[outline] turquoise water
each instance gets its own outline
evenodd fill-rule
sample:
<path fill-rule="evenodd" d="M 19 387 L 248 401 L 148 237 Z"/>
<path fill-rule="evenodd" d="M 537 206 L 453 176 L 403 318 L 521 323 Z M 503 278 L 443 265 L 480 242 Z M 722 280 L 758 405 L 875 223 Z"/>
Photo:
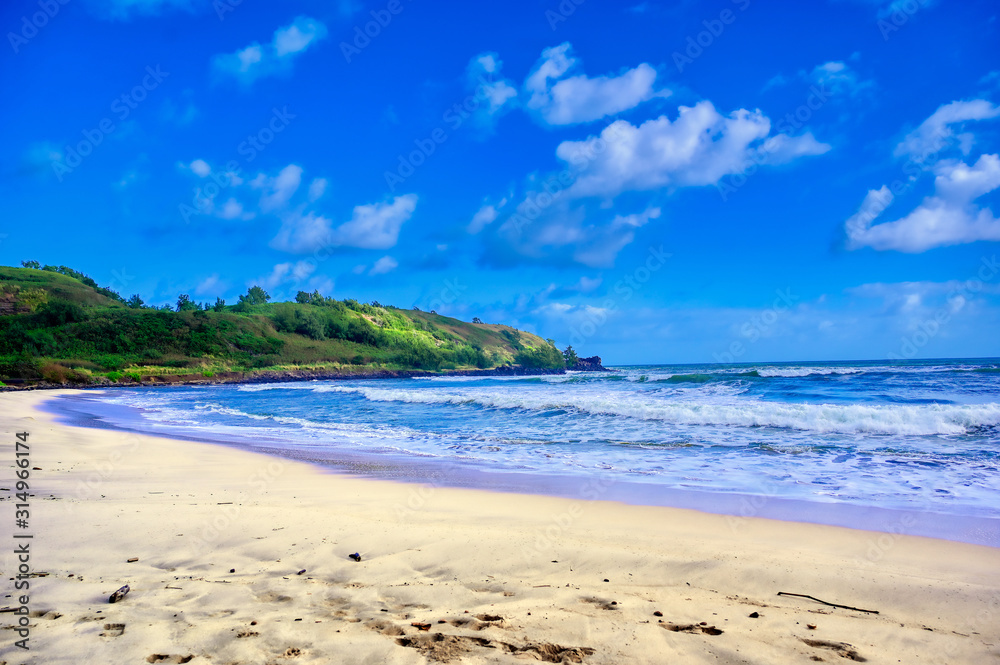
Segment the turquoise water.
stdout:
<path fill-rule="evenodd" d="M 445 484 L 502 485 L 505 478 L 540 478 L 541 489 L 566 494 L 594 479 L 630 487 L 629 501 L 670 504 L 661 497 L 675 491 L 772 497 L 815 504 L 835 504 L 1000 519 L 1000 360 L 987 359 L 888 364 L 879 362 L 621 367 L 619 371 L 535 377 L 473 377 L 309 382 L 114 390 L 76 400 L 104 405 L 101 424 L 168 435 L 223 441 L 335 465 L 346 460 L 374 475 L 407 477 L 406 469 L 438 469 L 432 477 Z"/>

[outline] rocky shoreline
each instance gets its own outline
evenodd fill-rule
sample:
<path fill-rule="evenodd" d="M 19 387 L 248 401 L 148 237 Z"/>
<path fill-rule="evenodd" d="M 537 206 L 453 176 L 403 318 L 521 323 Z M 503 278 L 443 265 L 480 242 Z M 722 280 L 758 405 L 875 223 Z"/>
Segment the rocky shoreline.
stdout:
<path fill-rule="evenodd" d="M 197 374 L 154 375 L 145 377 L 139 382 L 112 382 L 103 377 L 92 383 L 55 383 L 42 380 L 36 382 L 29 380 L 8 379 L 6 386 L 0 387 L 0 392 L 11 391 L 44 390 L 72 388 L 81 389 L 98 389 L 110 387 L 141 387 L 175 385 L 206 385 L 251 384 L 321 380 L 347 380 L 463 376 L 539 376 L 564 374 L 568 371 L 614 371 L 603 367 L 600 356 L 578 359 L 575 365 L 566 369 L 529 368 L 516 365 L 508 365 L 490 369 L 433 371 L 429 370 L 398 370 L 376 369 L 347 372 L 322 370 L 318 371 L 302 370 L 271 370 L 217 373 L 210 377 Z"/>

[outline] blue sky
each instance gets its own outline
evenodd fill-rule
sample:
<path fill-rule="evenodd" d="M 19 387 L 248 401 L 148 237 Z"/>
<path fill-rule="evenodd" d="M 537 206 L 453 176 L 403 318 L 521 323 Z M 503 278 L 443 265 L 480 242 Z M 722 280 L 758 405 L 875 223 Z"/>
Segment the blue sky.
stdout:
<path fill-rule="evenodd" d="M 516 325 L 615 363 L 918 358 L 1000 355 L 1000 220 L 1000 39 L 995 2 L 845 0 L 805 3 L 746 0 L 634 4 L 576 0 L 446 5 L 415 0 L 258 3 L 245 0 L 39 0 L 3 3 L 0 201 L 0 262 L 17 266 L 23 260 L 70 265 L 122 293 L 161 305 L 187 292 L 196 300 L 234 299 L 256 283 L 281 300 L 303 290 Z"/>

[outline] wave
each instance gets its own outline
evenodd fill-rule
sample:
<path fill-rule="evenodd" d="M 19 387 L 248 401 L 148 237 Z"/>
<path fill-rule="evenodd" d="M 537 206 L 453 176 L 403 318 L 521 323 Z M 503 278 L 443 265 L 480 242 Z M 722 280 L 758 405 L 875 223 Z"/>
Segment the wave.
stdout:
<path fill-rule="evenodd" d="M 870 405 L 800 404 L 747 401 L 736 404 L 682 403 L 653 399 L 648 396 L 617 397 L 604 394 L 546 395 L 490 391 L 451 392 L 447 391 L 421 391 L 353 386 L 329 386 L 324 391 L 360 394 L 369 401 L 463 405 L 539 412 L 564 409 L 595 415 L 616 416 L 683 426 L 722 426 L 782 428 L 814 432 L 852 434 L 955 435 L 978 433 L 1000 425 L 1000 403 L 974 405 Z"/>

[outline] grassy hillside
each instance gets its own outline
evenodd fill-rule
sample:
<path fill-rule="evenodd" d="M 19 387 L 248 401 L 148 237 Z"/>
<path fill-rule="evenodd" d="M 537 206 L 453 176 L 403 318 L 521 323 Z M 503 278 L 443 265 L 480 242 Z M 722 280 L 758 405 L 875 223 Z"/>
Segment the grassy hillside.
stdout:
<path fill-rule="evenodd" d="M 181 297 L 177 311 L 145 307 L 137 296 L 127 301 L 113 291 L 101 288 L 86 276 L 64 267 L 47 266 L 43 269 L 0 267 L 0 380 L 48 381 L 58 383 L 130 382 L 181 375 L 210 378 L 238 373 L 288 372 L 293 370 L 347 374 L 386 370 L 448 370 L 489 369 L 507 365 L 558 370 L 564 366 L 563 356 L 546 340 L 508 326 L 465 322 L 427 312 L 329 298 L 300 292 L 296 302 L 270 303 L 264 291 L 254 288 L 235 305 L 200 306 Z"/>

